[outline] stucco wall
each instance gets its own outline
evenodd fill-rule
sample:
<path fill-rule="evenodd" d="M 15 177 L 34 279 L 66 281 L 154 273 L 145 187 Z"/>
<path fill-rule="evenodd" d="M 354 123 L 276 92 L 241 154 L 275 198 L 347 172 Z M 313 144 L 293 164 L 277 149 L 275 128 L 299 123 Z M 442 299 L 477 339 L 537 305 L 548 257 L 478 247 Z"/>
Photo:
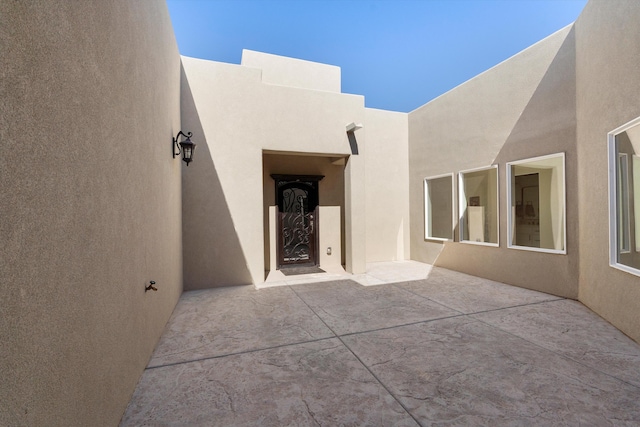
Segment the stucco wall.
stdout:
<path fill-rule="evenodd" d="M 242 55 L 241 65 L 254 68 L 259 69 L 261 74 L 261 80 L 265 83 L 313 90 L 328 91 L 337 93 L 341 93 L 341 72 L 339 67 L 331 65 L 319 63 L 244 49 Z"/>
<path fill-rule="evenodd" d="M 0 426 L 116 426 L 182 289 L 180 184 L 181 162 L 171 157 L 171 138 L 180 128 L 179 93 L 180 61 L 166 6 L 160 1 L 107 1 L 39 2 L 0 1 L 0 39 L 2 43 L 0 91 L 0 192 L 0 343 Z M 158 292 L 144 292 L 144 287 L 151 280 L 157 281 Z"/>
<path fill-rule="evenodd" d="M 574 31 L 570 25 L 511 58 L 419 108 L 409 114 L 409 147 L 411 242 L 411 258 L 491 279 L 572 298 L 578 298 L 578 276 L 577 163 L 575 128 L 575 46 Z M 507 249 L 506 162 L 559 152 L 566 152 L 567 216 L 567 255 L 562 255 Z M 455 241 L 444 243 L 425 240 L 423 178 L 488 166 L 499 165 L 500 247 L 490 247 L 460 243 L 456 225 Z"/>
<path fill-rule="evenodd" d="M 183 178 L 183 192 L 185 289 L 263 282 L 265 266 L 264 258 L 263 151 L 303 154 L 326 154 L 343 157 L 351 154 L 345 127 L 349 122 L 364 122 L 364 99 L 360 96 L 268 84 L 263 82 L 260 69 L 183 57 L 184 70 L 182 108 L 183 127 L 201 136 L 197 157 Z M 345 181 L 355 181 L 354 185 L 345 184 L 345 261 L 348 265 L 354 254 L 364 263 L 364 225 L 350 228 L 348 218 L 364 217 L 364 177 L 363 156 L 351 156 L 345 168 Z M 350 240 L 363 245 L 362 249 L 350 251 Z M 358 135 L 359 143 L 366 145 L 364 135 Z"/>
<path fill-rule="evenodd" d="M 372 109 L 365 109 L 366 125 L 362 131 L 367 133 L 366 159 L 366 228 L 367 262 L 404 260 L 409 259 L 410 251 L 409 226 L 409 181 L 408 158 L 408 114 Z"/>
<path fill-rule="evenodd" d="M 580 300 L 640 343 L 640 278 L 608 266 L 609 243 L 607 133 L 640 115 L 640 2 L 633 0 L 590 0 L 576 23 L 577 93 L 577 127 L 580 192 L 579 190 L 580 234 L 581 249 L 580 256 Z"/>

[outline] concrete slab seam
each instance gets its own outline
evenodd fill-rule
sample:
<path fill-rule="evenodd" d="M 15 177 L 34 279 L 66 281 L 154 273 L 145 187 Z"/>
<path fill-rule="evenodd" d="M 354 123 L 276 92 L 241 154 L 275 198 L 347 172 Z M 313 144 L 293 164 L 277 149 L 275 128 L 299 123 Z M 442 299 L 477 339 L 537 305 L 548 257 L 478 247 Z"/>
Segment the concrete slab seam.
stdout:
<path fill-rule="evenodd" d="M 358 356 L 344 341 L 341 336 L 336 333 L 315 311 L 312 307 L 308 305 L 304 299 L 298 295 L 296 291 L 292 288 L 294 292 L 325 325 L 340 341 L 342 344 L 356 359 L 370 374 L 387 392 L 419 426 L 424 426 L 419 421 L 408 409 L 391 391 L 369 368 Z M 358 333 L 364 333 L 363 331 Z M 349 334 L 354 336 L 355 334 Z"/>

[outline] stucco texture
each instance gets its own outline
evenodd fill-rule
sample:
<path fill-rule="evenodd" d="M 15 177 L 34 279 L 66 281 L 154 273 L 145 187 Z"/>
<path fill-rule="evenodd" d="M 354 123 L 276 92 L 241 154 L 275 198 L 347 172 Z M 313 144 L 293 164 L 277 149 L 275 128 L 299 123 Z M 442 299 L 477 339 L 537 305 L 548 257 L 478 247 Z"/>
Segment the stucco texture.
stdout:
<path fill-rule="evenodd" d="M 364 129 L 367 136 L 366 169 L 366 262 L 391 261 L 410 259 L 409 221 L 409 179 L 408 158 L 408 114 L 372 109 L 365 109 L 366 125 Z"/>
<path fill-rule="evenodd" d="M 310 89 L 274 85 L 262 82 L 260 69 L 183 57 L 183 80 L 182 119 L 184 127 L 204 136 L 198 148 L 199 161 L 189 166 L 189 173 L 183 176 L 184 254 L 185 289 L 192 289 L 263 282 L 265 273 L 265 213 L 263 199 L 263 152 L 286 154 L 344 157 L 352 154 L 345 129 L 349 122 L 364 122 L 364 97 Z M 345 261 L 348 267 L 354 258 L 363 269 L 365 257 L 365 225 L 350 218 L 364 218 L 365 205 L 364 184 L 364 156 L 349 157 L 344 171 L 345 187 Z M 265 60 L 287 61 L 290 59 L 267 56 Z M 364 134 L 358 134 L 358 143 L 366 146 Z"/>
<path fill-rule="evenodd" d="M 411 258 L 506 283 L 570 298 L 578 298 L 578 277 L 577 162 L 575 128 L 575 41 L 573 26 L 568 26 L 502 63 L 417 109 L 409 114 L 409 150 L 411 229 Z M 566 154 L 567 216 L 567 255 L 507 249 L 506 162 L 561 152 Z M 427 177 L 451 173 L 456 174 L 455 187 L 459 171 L 499 165 L 499 248 L 460 243 L 457 220 L 455 226 L 455 240 L 442 243 L 425 239 L 423 179 Z"/>
<path fill-rule="evenodd" d="M 609 267 L 609 241 L 607 133 L 640 116 L 640 24 L 640 3 L 634 0 L 617 0 L 613 3 L 605 0 L 590 0 L 576 23 L 577 93 L 577 125 L 580 189 L 579 193 L 580 231 L 581 250 L 580 255 L 580 300 L 640 343 L 640 311 L 637 306 L 640 299 L 640 277 Z"/>
<path fill-rule="evenodd" d="M 640 3 L 635 0 L 590 0 L 577 22 L 408 114 L 366 109 L 363 96 L 340 94 L 340 68 L 249 51 L 241 66 L 179 57 L 166 5 L 154 0 L 81 2 L 9 1 L 0 1 L 0 71 L 0 192 L 0 426 L 116 426 L 182 291 L 262 282 L 269 263 L 268 207 L 273 201 L 269 173 L 325 174 L 320 203 L 332 210 L 330 241 L 348 272 L 364 273 L 367 261 L 417 260 L 526 288 L 581 301 L 640 343 L 639 277 L 609 266 L 607 133 L 640 115 Z M 566 254 L 507 249 L 506 163 L 556 153 L 563 153 L 566 161 Z M 460 243 L 457 223 L 452 241 L 438 242 L 424 238 L 424 178 L 457 173 L 498 165 L 499 247 Z M 172 155 L 172 138 L 180 130 L 191 131 L 198 148 L 189 168 Z M 347 134 L 348 123 L 363 124 L 363 129 Z M 143 290 L 150 280 L 156 281 L 157 293 Z"/>
<path fill-rule="evenodd" d="M 171 139 L 180 128 L 180 60 L 165 3 L 156 1 L 112 0 L 93 2 L 0 1 L 0 39 L 2 43 L 0 91 L 0 188 L 2 201 L 0 209 L 0 426 L 116 426 L 182 290 L 180 161 L 171 157 Z M 158 292 L 143 291 L 150 280 L 156 280 Z"/>

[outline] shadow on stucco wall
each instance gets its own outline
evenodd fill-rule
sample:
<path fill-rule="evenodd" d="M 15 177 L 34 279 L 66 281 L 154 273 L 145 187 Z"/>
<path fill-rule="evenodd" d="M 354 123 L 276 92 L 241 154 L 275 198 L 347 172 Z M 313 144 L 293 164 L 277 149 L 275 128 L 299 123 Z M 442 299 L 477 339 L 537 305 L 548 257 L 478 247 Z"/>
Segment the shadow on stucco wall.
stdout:
<path fill-rule="evenodd" d="M 184 69 L 181 66 L 181 94 L 182 128 L 193 133 L 193 140 L 197 145 L 193 163 L 188 168 L 183 166 L 182 177 L 183 255 L 184 291 L 232 285 L 243 285 L 253 283 L 247 264 L 215 166 L 207 141 L 207 136 L 203 128 Z"/>
<path fill-rule="evenodd" d="M 495 159 L 494 164 L 502 164 L 511 161 L 565 151 L 569 157 L 575 153 L 576 102 L 575 69 L 575 31 L 572 27 L 517 121 Z"/>
<path fill-rule="evenodd" d="M 578 233 L 577 204 L 576 102 L 575 67 L 575 33 L 573 27 L 567 35 L 492 163 L 499 165 L 499 182 L 500 248 L 490 248 L 501 255 L 489 257 L 482 256 L 483 262 L 467 262 L 461 267 L 458 259 L 472 260 L 481 256 L 480 251 L 488 249 L 467 245 L 445 243 L 434 264 L 491 279 L 571 298 L 578 298 L 578 246 L 576 241 Z M 507 225 L 506 162 L 564 152 L 566 156 L 565 174 L 566 178 L 567 254 L 562 255 L 507 249 Z M 505 264 L 519 266 L 518 268 L 504 268 Z M 456 223 L 456 235 L 460 232 Z"/>

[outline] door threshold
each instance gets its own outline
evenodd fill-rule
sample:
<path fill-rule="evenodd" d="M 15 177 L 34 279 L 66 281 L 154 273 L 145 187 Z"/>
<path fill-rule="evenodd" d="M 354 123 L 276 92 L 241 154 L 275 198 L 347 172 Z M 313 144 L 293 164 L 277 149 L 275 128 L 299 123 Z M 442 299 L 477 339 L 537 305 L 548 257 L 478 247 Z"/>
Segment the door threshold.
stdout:
<path fill-rule="evenodd" d="M 326 271 L 317 266 L 285 266 L 287 267 L 282 267 L 278 270 L 286 276 L 310 274 L 326 273 Z"/>

